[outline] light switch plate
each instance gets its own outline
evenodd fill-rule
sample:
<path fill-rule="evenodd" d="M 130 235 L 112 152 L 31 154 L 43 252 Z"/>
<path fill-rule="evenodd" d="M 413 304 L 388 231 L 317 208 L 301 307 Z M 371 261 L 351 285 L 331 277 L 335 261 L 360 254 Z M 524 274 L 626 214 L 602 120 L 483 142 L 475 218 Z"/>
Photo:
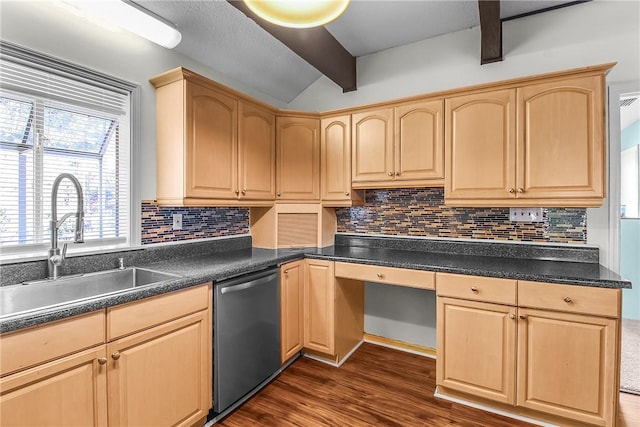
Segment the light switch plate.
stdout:
<path fill-rule="evenodd" d="M 178 213 L 177 214 L 173 214 L 173 224 L 172 229 L 175 230 L 181 230 L 182 228 L 182 214 Z"/>
<path fill-rule="evenodd" d="M 510 221 L 515 222 L 543 222 L 543 208 L 510 208 Z"/>

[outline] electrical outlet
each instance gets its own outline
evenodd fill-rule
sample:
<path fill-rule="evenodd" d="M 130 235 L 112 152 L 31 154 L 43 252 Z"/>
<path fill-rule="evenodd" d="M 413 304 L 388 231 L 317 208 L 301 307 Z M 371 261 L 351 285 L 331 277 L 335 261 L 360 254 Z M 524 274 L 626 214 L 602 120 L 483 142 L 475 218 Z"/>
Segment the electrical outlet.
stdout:
<path fill-rule="evenodd" d="M 510 221 L 515 222 L 543 222 L 543 208 L 510 208 Z"/>
<path fill-rule="evenodd" d="M 173 214 L 173 225 L 172 229 L 175 230 L 181 230 L 182 228 L 182 214 L 178 213 L 177 214 Z"/>

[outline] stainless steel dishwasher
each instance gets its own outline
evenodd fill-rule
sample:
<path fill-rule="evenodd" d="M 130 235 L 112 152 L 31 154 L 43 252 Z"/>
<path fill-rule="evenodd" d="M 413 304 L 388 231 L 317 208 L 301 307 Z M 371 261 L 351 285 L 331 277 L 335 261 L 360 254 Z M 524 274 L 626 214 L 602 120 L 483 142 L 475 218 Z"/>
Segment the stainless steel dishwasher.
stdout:
<path fill-rule="evenodd" d="M 278 268 L 273 268 L 264 271 L 229 280 L 215 285 L 214 302 L 213 394 L 214 400 L 213 412 L 220 413 L 236 402 L 280 369 L 280 305 Z"/>

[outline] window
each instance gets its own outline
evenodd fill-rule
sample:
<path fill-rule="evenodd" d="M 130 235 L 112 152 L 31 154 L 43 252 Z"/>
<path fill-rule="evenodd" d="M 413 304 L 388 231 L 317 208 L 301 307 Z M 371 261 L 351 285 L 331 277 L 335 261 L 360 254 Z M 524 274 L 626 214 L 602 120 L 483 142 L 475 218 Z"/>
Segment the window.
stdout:
<path fill-rule="evenodd" d="M 24 50 L 20 50 L 21 55 L 13 55 L 12 45 L 2 44 L 0 71 L 2 78 L 0 82 L 0 249 L 4 258 L 22 254 L 46 255 L 46 250 L 50 245 L 51 197 L 52 184 L 60 173 L 70 173 L 78 179 L 83 189 L 84 209 L 84 244 L 75 248 L 80 250 L 129 245 L 136 242 L 131 236 L 137 222 L 130 219 L 140 210 L 133 208 L 130 167 L 131 139 L 131 112 L 133 85 L 117 82 L 114 86 L 112 79 L 68 64 L 48 63 L 36 55 L 35 61 L 25 60 Z M 66 214 L 75 212 L 77 200 L 74 187 L 69 180 L 62 180 L 58 191 L 57 204 L 57 221 Z M 58 241 L 72 243 L 75 221 L 69 217 L 59 228 Z"/>

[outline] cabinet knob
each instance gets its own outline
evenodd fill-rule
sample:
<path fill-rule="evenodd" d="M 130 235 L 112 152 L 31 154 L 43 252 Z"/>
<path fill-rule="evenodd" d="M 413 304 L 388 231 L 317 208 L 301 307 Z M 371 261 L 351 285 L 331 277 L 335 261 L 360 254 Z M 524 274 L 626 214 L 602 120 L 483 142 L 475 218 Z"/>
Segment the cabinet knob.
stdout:
<path fill-rule="evenodd" d="M 400 175 L 400 172 L 395 172 L 395 175 L 398 176 Z"/>
<path fill-rule="evenodd" d="M 281 193 L 279 192 L 276 194 L 279 198 L 281 195 Z"/>
<path fill-rule="evenodd" d="M 517 191 L 519 193 L 524 193 L 524 189 L 522 188 L 518 188 Z"/>
<path fill-rule="evenodd" d="M 284 274 L 288 274 L 289 270 L 287 269 L 288 270 L 284 270 Z"/>
<path fill-rule="evenodd" d="M 237 190 L 235 190 L 235 194 L 238 195 L 239 193 L 239 191 Z"/>
<path fill-rule="evenodd" d="M 382 278 L 383 276 L 383 274 L 382 273 L 378 273 L 376 274 L 378 278 Z"/>
<path fill-rule="evenodd" d="M 107 362 L 107 358 L 105 357 L 101 357 L 97 359 L 97 360 L 100 366 L 101 365 L 105 365 Z"/>
<path fill-rule="evenodd" d="M 509 317 L 511 319 L 515 319 L 516 317 L 516 315 L 514 314 L 510 314 Z"/>
<path fill-rule="evenodd" d="M 522 314 L 518 316 L 520 317 L 519 318 L 523 320 L 527 319 L 527 316 Z"/>
<path fill-rule="evenodd" d="M 345 194 L 344 192 L 345 196 L 349 196 L 349 192 L 345 192 Z"/>
<path fill-rule="evenodd" d="M 388 172 L 387 176 L 388 175 L 389 176 L 393 176 L 393 172 Z"/>
<path fill-rule="evenodd" d="M 572 303 L 572 299 L 571 298 L 567 296 L 568 297 L 563 298 L 563 301 L 567 303 Z"/>
<path fill-rule="evenodd" d="M 477 287 L 473 286 L 472 285 L 471 290 L 472 292 L 477 293 L 478 293 L 478 291 Z"/>
<path fill-rule="evenodd" d="M 121 355 L 120 353 L 116 351 L 117 352 L 112 353 L 111 356 L 113 360 L 117 360 L 119 359 Z"/>
<path fill-rule="evenodd" d="M 241 192 L 242 195 L 245 195 L 246 193 L 246 189 L 243 189 Z"/>
<path fill-rule="evenodd" d="M 511 194 L 515 193 L 515 189 L 514 188 L 510 188 L 509 187 L 508 192 Z"/>

